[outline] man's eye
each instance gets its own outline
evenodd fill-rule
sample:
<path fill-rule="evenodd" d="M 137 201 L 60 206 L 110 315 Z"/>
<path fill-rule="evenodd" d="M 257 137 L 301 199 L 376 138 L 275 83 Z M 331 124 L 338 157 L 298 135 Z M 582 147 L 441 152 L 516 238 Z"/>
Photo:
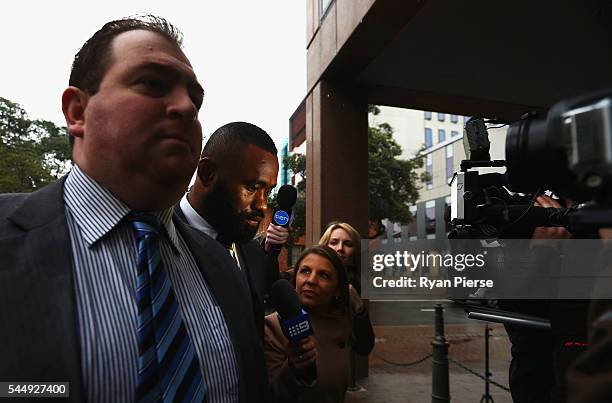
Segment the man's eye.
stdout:
<path fill-rule="evenodd" d="M 203 98 L 200 96 L 192 96 L 191 99 L 193 102 L 197 110 L 201 110 L 200 109 L 202 106 L 203 102 Z"/>
<path fill-rule="evenodd" d="M 154 78 L 144 78 L 138 81 L 138 83 L 148 90 L 155 92 L 161 92 L 167 89 L 167 85 L 163 80 Z"/>

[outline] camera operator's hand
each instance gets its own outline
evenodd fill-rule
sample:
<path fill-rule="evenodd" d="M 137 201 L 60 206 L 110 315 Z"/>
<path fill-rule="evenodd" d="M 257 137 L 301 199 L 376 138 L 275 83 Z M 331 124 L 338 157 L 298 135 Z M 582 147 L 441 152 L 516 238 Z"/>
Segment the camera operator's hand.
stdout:
<path fill-rule="evenodd" d="M 562 227 L 537 227 L 533 232 L 530 243 L 530 248 L 538 245 L 549 246 L 557 246 L 555 242 L 550 242 L 553 240 L 567 239 L 571 238 L 571 233 Z M 542 195 L 537 197 L 535 204 L 537 206 L 545 208 L 564 208 L 557 200 L 545 195 Z"/>
<path fill-rule="evenodd" d="M 599 236 L 602 240 L 604 245 L 606 245 L 612 242 L 612 228 L 603 228 L 599 229 Z"/>

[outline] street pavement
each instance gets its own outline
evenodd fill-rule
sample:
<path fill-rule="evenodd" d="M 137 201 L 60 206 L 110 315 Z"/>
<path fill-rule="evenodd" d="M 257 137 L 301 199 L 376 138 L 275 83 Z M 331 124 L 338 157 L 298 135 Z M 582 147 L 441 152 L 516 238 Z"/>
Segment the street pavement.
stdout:
<path fill-rule="evenodd" d="M 451 401 L 459 403 L 481 402 L 485 389 L 484 380 L 459 366 L 462 365 L 481 375 L 485 373 L 485 323 L 466 318 L 462 306 L 448 301 L 410 301 L 384 302 L 370 301 L 370 312 L 376 336 L 375 348 L 369 357 L 369 376 L 357 382 L 366 389 L 347 393 L 347 402 L 377 403 L 414 402 L 430 402 L 432 393 L 431 372 L 432 365 L 431 358 L 424 359 L 432 350 L 431 342 L 434 336 L 434 311 L 436 303 L 443 303 L 445 319 L 445 333 L 449 346 L 449 357 L 455 361 L 449 364 Z M 508 368 L 510 357 L 510 344 L 502 325 L 491 323 L 490 352 L 490 366 L 493 380 L 507 388 Z M 496 403 L 512 403 L 509 392 L 490 384 L 490 393 Z"/>

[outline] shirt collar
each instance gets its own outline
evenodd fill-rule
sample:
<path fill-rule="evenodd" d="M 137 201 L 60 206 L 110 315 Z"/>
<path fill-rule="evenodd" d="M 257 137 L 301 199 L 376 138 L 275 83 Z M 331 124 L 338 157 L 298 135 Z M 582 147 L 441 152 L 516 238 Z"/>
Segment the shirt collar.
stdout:
<path fill-rule="evenodd" d="M 80 229 L 84 239 L 90 247 L 117 226 L 131 211 L 129 207 L 115 196 L 106 188 L 90 177 L 75 164 L 67 177 L 64 188 L 64 201 L 74 217 L 76 223 Z M 178 250 L 178 238 L 175 226 L 172 221 L 172 207 L 160 211 L 152 212 L 160 221 L 175 250 Z"/>
<path fill-rule="evenodd" d="M 218 233 L 191 205 L 187 198 L 187 194 L 185 194 L 180 202 L 180 207 L 187 220 L 188 224 L 209 236 L 214 239 L 217 239 Z"/>

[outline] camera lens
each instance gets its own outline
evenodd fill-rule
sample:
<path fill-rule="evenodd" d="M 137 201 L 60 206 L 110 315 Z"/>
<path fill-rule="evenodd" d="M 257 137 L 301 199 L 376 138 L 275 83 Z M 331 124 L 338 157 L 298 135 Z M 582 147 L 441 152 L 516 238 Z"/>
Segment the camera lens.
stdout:
<path fill-rule="evenodd" d="M 552 133 L 548 129 L 547 120 L 530 116 L 510 125 L 506 138 L 506 155 L 508 187 L 513 191 L 527 193 L 535 191 L 539 188 L 546 189 L 557 189 L 562 186 L 564 180 L 568 177 L 563 173 L 567 171 L 565 148 L 561 133 Z"/>

